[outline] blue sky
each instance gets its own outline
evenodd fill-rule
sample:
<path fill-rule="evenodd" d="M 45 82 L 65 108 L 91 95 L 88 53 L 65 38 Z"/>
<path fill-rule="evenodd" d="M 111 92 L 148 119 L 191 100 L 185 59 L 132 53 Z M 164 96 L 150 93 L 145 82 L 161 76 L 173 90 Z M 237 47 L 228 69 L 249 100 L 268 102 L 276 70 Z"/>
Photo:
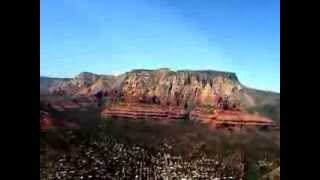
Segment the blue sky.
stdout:
<path fill-rule="evenodd" d="M 102 74 L 117 74 L 138 68 L 146 68 L 151 69 L 163 67 L 168 67 L 174 70 L 181 69 L 209 69 L 235 72 L 242 83 L 247 86 L 262 89 L 280 92 L 280 14 L 279 0 L 146 0 L 41 0 L 40 33 L 40 75 L 58 77 L 72 77 L 84 71 Z"/>

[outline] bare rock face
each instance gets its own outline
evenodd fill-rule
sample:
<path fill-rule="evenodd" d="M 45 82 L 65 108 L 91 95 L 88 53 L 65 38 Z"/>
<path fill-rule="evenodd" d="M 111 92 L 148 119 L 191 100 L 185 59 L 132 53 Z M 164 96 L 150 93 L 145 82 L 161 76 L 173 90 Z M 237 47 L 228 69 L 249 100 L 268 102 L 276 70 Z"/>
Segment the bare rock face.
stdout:
<path fill-rule="evenodd" d="M 44 132 L 50 129 L 59 128 L 79 128 L 79 124 L 77 120 L 75 119 L 71 121 L 60 117 L 59 118 L 54 114 L 67 110 L 65 109 L 79 108 L 80 102 L 76 103 L 71 101 L 54 101 L 40 100 L 40 131 Z"/>
<path fill-rule="evenodd" d="M 191 107 L 202 105 L 215 105 L 219 97 L 232 96 L 234 103 L 236 103 L 240 101 L 239 97 L 233 95 L 240 92 L 241 86 L 236 77 L 233 73 L 229 73 L 212 71 L 178 71 L 176 72 L 168 70 L 137 70 L 129 72 L 123 84 L 122 91 L 126 101 L 130 102 L 135 101 L 146 102 L 154 100 L 158 100 L 158 103 L 183 107 L 186 104 Z"/>
<path fill-rule="evenodd" d="M 50 116 L 48 112 L 41 110 L 40 111 L 40 131 L 46 131 L 51 128 L 53 127 L 53 120 L 51 116 Z"/>
<path fill-rule="evenodd" d="M 49 108 L 48 104 L 44 103 L 45 102 L 40 101 L 40 131 L 45 131 L 53 127 L 53 119 L 50 114 L 49 112 L 50 108 Z"/>
<path fill-rule="evenodd" d="M 50 90 L 55 87 L 64 82 L 67 82 L 71 80 L 67 78 L 56 78 L 44 77 L 40 77 L 40 94 L 42 94 L 46 95 L 51 93 Z"/>
<path fill-rule="evenodd" d="M 251 114 L 244 112 L 232 110 L 219 110 L 211 112 L 204 112 L 204 111 L 200 109 L 196 109 L 192 111 L 191 110 L 189 117 L 192 120 L 200 121 L 202 123 L 207 124 L 214 127 L 221 126 L 259 126 L 272 127 L 276 126 L 276 125 L 273 120 L 263 116 L 255 114 Z"/>
<path fill-rule="evenodd" d="M 112 85 L 115 81 L 116 80 L 114 76 L 102 75 L 97 75 L 92 73 L 84 72 L 83 72 L 74 78 L 67 81 L 60 81 L 51 86 L 48 91 L 52 93 L 52 94 L 59 95 L 80 96 L 84 96 L 82 95 L 88 96 L 92 95 L 100 91 L 105 91 L 111 88 Z"/>
<path fill-rule="evenodd" d="M 247 88 L 239 82 L 235 73 L 208 70 L 200 71 L 183 70 L 179 71 L 173 71 L 166 68 L 154 70 L 139 69 L 130 71 L 119 76 L 98 75 L 86 72 L 80 74 L 72 79 L 56 82 L 50 86 L 50 91 L 53 93 L 75 97 L 93 97 L 97 94 L 103 94 L 103 100 L 106 104 L 104 106 L 103 115 L 108 116 L 119 116 L 137 118 L 153 118 L 168 117 L 175 111 L 182 117 L 185 113 L 192 119 L 200 119 L 200 121 L 209 121 L 213 120 L 219 122 L 219 119 L 226 119 L 228 123 L 233 124 L 263 124 L 267 124 L 270 122 L 262 116 L 272 117 L 273 120 L 280 121 L 280 98 L 279 94 Z M 219 111 L 210 113 L 206 111 L 206 107 L 211 107 Z M 249 115 L 248 112 L 252 113 L 257 112 L 263 115 Z M 63 106 L 73 106 L 70 103 Z"/>
<path fill-rule="evenodd" d="M 74 109 L 86 108 L 87 107 L 96 105 L 96 103 L 93 98 L 91 98 L 83 96 L 84 97 L 78 97 L 71 99 L 63 99 L 53 100 L 47 103 L 50 103 L 50 107 L 54 110 L 60 112 L 67 110 Z"/>
<path fill-rule="evenodd" d="M 116 105 L 114 105 L 103 110 L 101 114 L 104 117 L 117 117 L 124 118 L 139 119 L 143 119 L 164 120 L 169 120 L 186 119 L 188 115 L 187 111 L 181 108 L 176 107 L 172 108 L 168 107 L 162 107 L 158 105 L 135 104 L 128 104 L 120 103 Z"/>
<path fill-rule="evenodd" d="M 79 128 L 79 125 L 77 123 L 73 122 L 69 122 L 62 119 L 56 119 L 47 111 L 40 110 L 40 130 L 41 132 L 45 132 L 49 130 L 49 129 L 58 128 Z"/>
<path fill-rule="evenodd" d="M 109 90 L 114 88 L 114 85 L 116 81 L 116 77 L 107 75 L 94 75 L 96 76 L 92 77 L 86 81 L 87 83 L 80 86 L 80 90 L 76 93 L 76 96 L 91 95 L 93 95 L 99 92 L 105 92 Z"/>

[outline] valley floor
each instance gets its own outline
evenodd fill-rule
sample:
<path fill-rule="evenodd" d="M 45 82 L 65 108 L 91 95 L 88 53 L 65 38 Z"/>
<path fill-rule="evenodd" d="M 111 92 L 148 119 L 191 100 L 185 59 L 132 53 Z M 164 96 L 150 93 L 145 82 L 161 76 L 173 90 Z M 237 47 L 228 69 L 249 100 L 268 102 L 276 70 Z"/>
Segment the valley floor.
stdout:
<path fill-rule="evenodd" d="M 42 133 L 40 139 L 41 145 L 40 164 L 41 180 L 52 179 L 184 179 L 256 179 L 279 166 L 279 131 L 259 131 L 252 129 L 244 129 L 240 130 L 224 129 L 213 131 L 202 125 L 196 124 L 183 120 L 170 124 L 163 125 L 156 123 L 150 123 L 145 120 L 133 121 L 126 119 L 112 119 L 106 120 L 100 119 L 99 127 L 93 128 L 84 128 L 75 130 L 67 129 L 55 129 Z"/>

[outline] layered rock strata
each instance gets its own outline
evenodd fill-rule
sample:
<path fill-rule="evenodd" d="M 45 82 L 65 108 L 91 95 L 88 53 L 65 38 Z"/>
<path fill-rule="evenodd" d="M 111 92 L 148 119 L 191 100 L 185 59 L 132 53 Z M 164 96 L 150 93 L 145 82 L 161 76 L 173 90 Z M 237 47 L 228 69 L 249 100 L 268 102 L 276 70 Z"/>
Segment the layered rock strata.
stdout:
<path fill-rule="evenodd" d="M 138 119 L 143 119 L 164 120 L 170 120 L 185 119 L 188 117 L 188 113 L 184 109 L 177 107 L 160 107 L 159 105 L 155 105 L 133 104 L 119 104 L 109 107 L 102 111 L 101 115 L 108 118 L 113 117 L 127 118 Z"/>
<path fill-rule="evenodd" d="M 107 118 L 125 118 L 136 119 L 161 120 L 169 120 L 188 119 L 202 123 L 213 127 L 230 126 L 255 126 L 274 127 L 277 125 L 271 119 L 255 114 L 250 114 L 245 112 L 233 110 L 217 110 L 210 112 L 206 112 L 200 108 L 196 108 L 190 112 L 187 112 L 186 110 L 179 107 L 164 107 L 159 105 L 137 104 L 139 103 L 134 104 L 121 103 L 114 105 L 107 108 L 102 111 L 101 116 Z"/>
<path fill-rule="evenodd" d="M 71 97 L 72 101 L 69 100 L 57 101 L 51 104 L 55 109 L 61 111 L 66 109 L 79 108 L 96 103 L 95 100 L 100 100 L 99 107 L 107 107 L 101 111 L 103 116 L 149 119 L 171 119 L 188 118 L 214 124 L 259 125 L 271 125 L 271 120 L 256 114 L 249 114 L 245 112 L 257 112 L 271 118 L 275 121 L 280 121 L 280 98 L 279 94 L 266 91 L 257 90 L 246 87 L 240 83 L 235 73 L 206 70 L 195 71 L 193 70 L 182 70 L 174 71 L 165 68 L 154 70 L 140 69 L 127 72 L 118 76 L 100 75 L 85 72 L 80 74 L 74 78 L 62 80 L 43 78 L 39 88 L 68 99 Z M 211 107 L 220 111 L 210 112 L 206 111 L 206 107 Z M 73 98 L 93 99 L 84 103 Z M 95 97 L 98 94 L 102 94 L 100 98 Z"/>
<path fill-rule="evenodd" d="M 199 109 L 194 109 L 196 110 L 191 111 L 188 117 L 192 120 L 200 121 L 201 123 L 208 124 L 214 126 L 234 125 L 235 126 L 262 126 L 273 127 L 277 125 L 271 119 L 255 114 L 251 114 L 244 112 L 239 111 L 223 110 L 219 110 L 212 113 L 204 112 Z"/>
<path fill-rule="evenodd" d="M 95 99 L 94 98 L 82 97 L 84 98 L 79 97 L 77 98 L 76 98 L 65 100 L 57 100 L 49 102 L 50 106 L 55 110 L 60 112 L 63 111 L 70 109 L 74 109 L 85 108 L 89 106 L 96 105 Z"/>

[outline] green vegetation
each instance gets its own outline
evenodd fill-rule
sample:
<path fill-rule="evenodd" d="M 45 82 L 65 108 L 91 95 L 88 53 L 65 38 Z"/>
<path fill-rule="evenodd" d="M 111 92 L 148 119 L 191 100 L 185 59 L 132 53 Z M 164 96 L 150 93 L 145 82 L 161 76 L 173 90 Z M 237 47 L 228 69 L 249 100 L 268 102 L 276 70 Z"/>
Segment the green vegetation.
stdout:
<path fill-rule="evenodd" d="M 256 168 L 257 167 L 252 166 L 250 166 L 248 170 L 247 176 L 247 180 L 258 180 L 259 179 L 258 176 L 259 178 L 258 171 Z"/>
<path fill-rule="evenodd" d="M 262 105 L 264 106 L 260 106 L 249 108 L 246 110 L 251 113 L 252 113 L 256 112 L 260 114 L 270 118 L 278 122 L 280 121 L 280 104 L 279 106 L 269 105 Z"/>
<path fill-rule="evenodd" d="M 95 137 L 106 136 L 111 136 L 117 139 L 123 140 L 125 139 L 143 145 L 157 145 L 164 139 L 169 138 L 174 140 L 177 144 L 189 144 L 193 146 L 197 146 L 201 142 L 205 144 L 204 148 L 207 152 L 212 154 L 219 153 L 225 154 L 231 152 L 235 149 L 241 149 L 249 155 L 248 159 L 252 162 L 262 158 L 268 153 L 270 159 L 277 159 L 279 156 L 279 148 L 276 144 L 266 137 L 257 135 L 253 130 L 244 132 L 239 134 L 235 133 L 231 133 L 226 130 L 209 131 L 207 127 L 193 122 L 181 120 L 170 124 L 164 125 L 156 122 L 150 123 L 145 120 L 110 119 L 102 121 L 97 128 L 74 130 L 53 130 L 41 136 L 43 143 L 49 143 L 54 145 L 58 149 L 69 149 L 65 147 L 76 141 Z M 68 136 L 66 135 L 72 131 L 73 136 Z M 70 138 L 72 137 L 77 137 L 74 139 Z M 178 146 L 177 148 L 184 148 Z"/>

